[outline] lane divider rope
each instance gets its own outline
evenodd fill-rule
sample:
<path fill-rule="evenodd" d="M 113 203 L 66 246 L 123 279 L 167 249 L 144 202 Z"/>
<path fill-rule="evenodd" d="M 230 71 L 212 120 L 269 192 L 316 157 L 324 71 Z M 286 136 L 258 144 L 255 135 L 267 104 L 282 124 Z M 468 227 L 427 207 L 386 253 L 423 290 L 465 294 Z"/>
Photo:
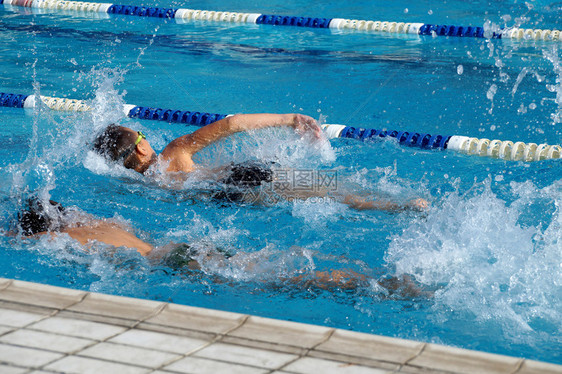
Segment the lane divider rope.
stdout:
<path fill-rule="evenodd" d="M 365 140 L 389 137 L 394 138 L 403 145 L 428 149 L 447 149 L 470 155 L 474 155 L 516 161 L 537 161 L 562 158 L 562 147 L 558 145 L 541 144 L 496 140 L 482 139 L 471 137 L 454 135 L 450 136 L 435 135 L 394 130 L 390 131 L 386 130 L 356 128 L 339 125 L 322 125 L 328 138 L 349 138 Z"/>
<path fill-rule="evenodd" d="M 526 39 L 533 40 L 562 41 L 562 31 L 554 29 L 549 30 L 513 27 L 487 32 L 484 27 L 474 26 L 438 25 L 433 24 L 364 20 L 337 18 L 321 18 L 262 14 L 188 9 L 179 9 L 123 5 L 89 2 L 57 0 L 0 0 L 0 4 L 42 9 L 87 12 L 91 12 L 172 19 L 180 23 L 185 23 L 195 21 L 213 21 L 218 22 L 258 24 L 278 26 L 289 26 L 330 29 L 349 30 L 395 34 L 407 34 L 460 37 Z"/>
<path fill-rule="evenodd" d="M 454 135 L 448 136 L 392 130 L 372 129 L 366 129 L 334 124 L 326 124 L 321 126 L 329 139 L 340 138 L 348 138 L 366 141 L 384 138 L 394 138 L 401 145 L 426 149 L 447 149 L 470 155 L 475 155 L 517 161 L 537 161 L 562 158 L 562 147 L 558 145 L 541 144 L 495 140 Z M 178 110 L 124 104 L 124 115 L 131 118 L 160 121 L 198 126 L 204 126 L 224 118 L 230 115 L 194 111 Z M 85 101 L 45 96 L 39 96 L 42 103 L 52 110 L 79 112 L 92 110 L 91 106 Z M 0 107 L 23 108 L 35 108 L 39 98 L 35 95 L 28 95 L 5 93 L 0 93 Z"/>
<path fill-rule="evenodd" d="M 226 117 L 226 115 L 203 112 L 194 112 L 182 110 L 164 109 L 138 106 L 126 104 L 124 106 L 124 114 L 131 118 L 136 118 L 188 124 L 188 125 L 203 126 L 219 120 Z M 57 111 L 64 111 L 81 112 L 93 110 L 87 101 L 45 96 L 40 96 L 42 103 L 50 109 Z M 34 108 L 36 105 L 36 95 L 23 95 L 4 93 L 0 93 L 0 106 L 18 108 Z"/>

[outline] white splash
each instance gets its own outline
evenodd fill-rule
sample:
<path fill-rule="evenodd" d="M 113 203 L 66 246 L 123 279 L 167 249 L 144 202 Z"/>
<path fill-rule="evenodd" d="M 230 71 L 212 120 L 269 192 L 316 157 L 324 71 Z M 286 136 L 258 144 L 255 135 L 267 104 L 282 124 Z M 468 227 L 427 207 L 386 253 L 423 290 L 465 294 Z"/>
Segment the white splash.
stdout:
<path fill-rule="evenodd" d="M 559 55 L 557 46 L 553 46 L 548 50 L 543 50 L 543 54 L 546 59 L 552 63 L 554 71 L 556 75 L 555 84 L 548 84 L 547 89 L 551 92 L 556 93 L 555 101 L 557 105 L 557 108 L 555 112 L 551 114 L 551 118 L 554 124 L 562 123 L 562 64 Z"/>
<path fill-rule="evenodd" d="M 113 123 L 117 123 L 125 117 L 123 109 L 123 98 L 127 92 L 125 91 L 119 92 L 117 88 L 124 80 L 125 75 L 127 71 L 118 69 L 103 68 L 99 69 L 95 68 L 81 78 L 91 81 L 95 91 L 95 98 L 91 101 L 90 105 L 93 109 L 91 112 L 90 134 L 98 132 L 109 124 Z"/>
<path fill-rule="evenodd" d="M 418 281 L 428 285 L 438 285 L 442 287 L 435 294 L 434 315 L 445 320 L 452 317 L 445 310 L 453 310 L 473 314 L 478 321 L 493 320 L 504 328 L 506 335 L 531 330 L 534 320 L 542 319 L 561 328 L 562 312 L 562 265 L 560 259 L 562 255 L 562 181 L 557 182 L 539 191 L 531 182 L 511 184 L 511 190 L 516 199 L 509 205 L 494 195 L 488 180 L 468 197 L 454 192 L 444 200 L 441 206 L 432 209 L 425 220 L 416 221 L 401 234 L 393 237 L 385 259 L 396 268 L 398 274 L 413 274 Z M 526 219 L 533 204 L 546 204 L 547 208 L 553 210 L 551 222 L 541 222 L 535 226 L 529 225 Z"/>
<path fill-rule="evenodd" d="M 491 104 L 491 106 L 488 112 L 491 114 L 492 114 L 494 106 L 494 96 L 496 95 L 498 88 L 499 87 L 495 84 L 492 84 L 489 88 L 486 94 L 487 99 L 490 100 Z"/>

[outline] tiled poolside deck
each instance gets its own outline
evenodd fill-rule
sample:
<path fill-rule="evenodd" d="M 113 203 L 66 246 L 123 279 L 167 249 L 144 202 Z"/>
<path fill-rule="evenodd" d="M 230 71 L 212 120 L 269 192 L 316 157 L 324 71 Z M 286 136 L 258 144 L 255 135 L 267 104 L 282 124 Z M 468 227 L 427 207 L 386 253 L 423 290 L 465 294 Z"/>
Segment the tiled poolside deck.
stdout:
<path fill-rule="evenodd" d="M 159 373 L 242 373 L 246 374 L 261 373 L 344 373 L 562 373 L 562 366 L 417 342 L 237 314 L 165 303 L 92 293 L 0 278 L 0 373 Z"/>

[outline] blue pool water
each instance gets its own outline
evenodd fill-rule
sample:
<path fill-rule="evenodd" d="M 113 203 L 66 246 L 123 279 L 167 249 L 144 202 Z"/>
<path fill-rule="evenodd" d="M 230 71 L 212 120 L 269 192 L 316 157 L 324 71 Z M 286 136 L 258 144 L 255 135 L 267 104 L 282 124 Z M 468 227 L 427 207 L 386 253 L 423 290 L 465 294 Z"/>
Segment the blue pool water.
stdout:
<path fill-rule="evenodd" d="M 339 186 L 386 195 L 401 201 L 420 196 L 432 201 L 426 213 L 359 212 L 329 200 L 280 202 L 271 206 L 226 205 L 201 198 L 193 180 L 174 190 L 101 160 L 89 151 L 86 143 L 109 122 L 120 122 L 145 132 L 156 150 L 195 127 L 122 118 L 121 103 L 220 113 L 297 112 L 324 118 L 327 123 L 548 144 L 562 144 L 562 46 L 551 42 L 381 35 L 281 27 L 196 23 L 188 24 L 121 16 L 102 18 L 0 7 L 0 91 L 91 100 L 96 109 L 93 113 L 73 114 L 0 108 L 0 179 L 3 231 L 7 231 L 23 199 L 35 192 L 91 214 L 130 225 L 138 236 L 156 245 L 186 241 L 203 248 L 215 246 L 236 254 L 225 267 L 215 261 L 206 261 L 200 273 L 172 269 L 128 251 L 113 252 L 98 244 L 89 253 L 68 238 L 33 241 L 4 236 L 0 240 L 1 255 L 0 276 L 86 290 L 205 307 L 462 347 L 562 364 L 562 212 L 562 167 L 559 160 L 525 163 L 468 156 L 453 152 L 408 148 L 391 141 L 362 143 L 351 139 L 337 139 L 317 148 L 281 129 L 237 136 L 210 147 L 199 155 L 200 163 L 213 166 L 249 159 L 265 159 L 306 172 L 336 171 Z M 524 18 L 526 28 L 560 29 L 562 9 L 560 3 L 545 1 L 451 1 L 322 3 L 299 0 L 259 2 L 224 1 L 158 2 L 153 6 L 465 25 L 512 25 Z M 374 277 L 409 274 L 434 297 L 426 298 L 389 297 L 373 282 L 354 290 L 321 290 L 282 280 L 326 269 L 351 270 Z"/>

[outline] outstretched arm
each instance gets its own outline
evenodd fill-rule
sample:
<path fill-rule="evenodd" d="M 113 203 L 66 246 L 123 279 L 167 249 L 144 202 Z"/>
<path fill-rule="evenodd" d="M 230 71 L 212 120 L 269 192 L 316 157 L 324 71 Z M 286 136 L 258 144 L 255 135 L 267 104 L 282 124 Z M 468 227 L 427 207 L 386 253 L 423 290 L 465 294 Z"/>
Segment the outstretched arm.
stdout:
<path fill-rule="evenodd" d="M 141 255 L 146 256 L 152 251 L 153 247 L 140 239 L 135 235 L 126 230 L 119 225 L 114 223 L 107 222 L 103 220 L 93 220 L 76 226 L 66 228 L 60 231 L 65 233 L 82 244 L 87 245 L 93 241 L 102 242 L 109 245 L 117 247 L 125 247 L 137 250 Z"/>
<path fill-rule="evenodd" d="M 372 280 L 369 276 L 357 273 L 351 270 L 344 271 L 342 270 L 331 270 L 329 271 L 315 271 L 314 276 L 310 279 L 305 280 L 303 275 L 293 278 L 292 281 L 298 283 L 305 281 L 304 285 L 308 287 L 312 286 L 320 289 L 327 290 L 339 289 L 344 290 L 352 290 L 365 285 Z M 376 283 L 386 289 L 389 297 L 396 296 L 408 298 L 421 297 L 433 297 L 433 292 L 420 288 L 414 281 L 411 276 L 405 274 L 400 276 L 384 278 L 376 280 Z"/>
<path fill-rule="evenodd" d="M 126 247 L 138 251 L 141 255 L 145 256 L 149 255 L 153 248 L 150 244 L 143 241 L 117 224 L 113 223 L 109 223 L 102 220 L 91 220 L 91 221 L 64 228 L 59 231 L 43 231 L 28 235 L 25 237 L 36 238 L 45 235 L 50 235 L 53 239 L 62 233 L 66 234 L 84 246 L 89 247 L 95 241 L 116 247 Z"/>
<path fill-rule="evenodd" d="M 344 196 L 342 202 L 352 208 L 359 210 L 380 210 L 392 212 L 394 211 L 409 210 L 421 211 L 426 210 L 429 206 L 429 202 L 423 198 L 419 198 L 409 201 L 404 204 L 400 204 L 389 200 L 381 199 L 375 200 L 349 194 Z"/>
<path fill-rule="evenodd" d="M 231 116 L 205 126 L 190 134 L 185 135 L 174 140 L 162 151 L 161 156 L 164 160 L 168 160 L 173 162 L 183 157 L 190 157 L 202 149 L 215 142 L 223 138 L 238 132 L 260 129 L 271 127 L 290 127 L 300 134 L 310 133 L 318 139 L 321 135 L 321 129 L 313 118 L 299 114 L 240 114 Z M 179 166 L 171 168 L 180 171 L 186 167 Z"/>

